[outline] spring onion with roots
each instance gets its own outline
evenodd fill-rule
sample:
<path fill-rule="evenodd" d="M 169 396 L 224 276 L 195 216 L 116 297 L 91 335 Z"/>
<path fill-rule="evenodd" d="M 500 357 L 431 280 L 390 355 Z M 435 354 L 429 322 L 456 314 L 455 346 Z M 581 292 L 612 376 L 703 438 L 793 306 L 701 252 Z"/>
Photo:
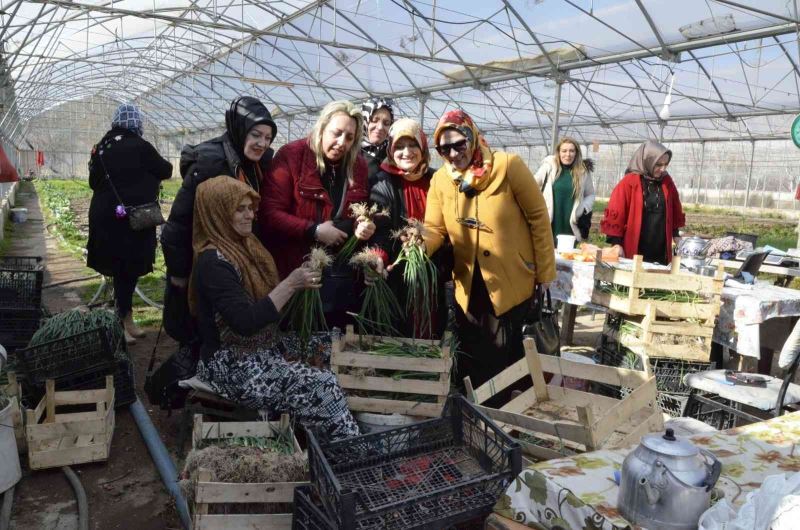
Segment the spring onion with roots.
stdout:
<path fill-rule="evenodd" d="M 389 209 L 379 209 L 376 203 L 369 207 L 367 203 L 354 203 L 349 206 L 352 217 L 358 221 L 371 221 L 378 216 L 389 216 Z M 342 246 L 336 256 L 336 262 L 343 263 L 350 259 L 359 242 L 358 238 L 353 234 Z"/>
<path fill-rule="evenodd" d="M 328 331 L 319 289 L 303 289 L 294 293 L 292 297 L 284 308 L 282 321 L 287 322 L 289 326 L 297 335 L 304 347 L 308 344 L 311 337 L 315 332 Z M 302 267 L 319 273 L 332 262 L 331 256 L 322 248 L 314 247 Z"/>
<path fill-rule="evenodd" d="M 433 332 L 432 313 L 436 304 L 438 287 L 437 278 L 438 272 L 436 267 L 425 252 L 423 236 L 424 228 L 422 221 L 414 219 L 407 219 L 407 225 L 391 234 L 395 239 L 404 239 L 400 253 L 393 265 L 404 263 L 403 278 L 408 291 L 406 302 L 406 313 L 413 318 L 413 337 L 418 337 L 426 324 L 429 337 Z"/>
<path fill-rule="evenodd" d="M 403 317 L 403 313 L 398 301 L 381 273 L 377 272 L 378 268 L 382 265 L 382 258 L 375 248 L 368 247 L 350 258 L 350 263 L 353 267 L 362 271 L 364 275 L 372 280 L 370 284 L 366 286 L 361 308 L 356 318 L 359 328 L 360 334 L 385 335 L 389 336 L 398 334 L 392 324 Z"/>

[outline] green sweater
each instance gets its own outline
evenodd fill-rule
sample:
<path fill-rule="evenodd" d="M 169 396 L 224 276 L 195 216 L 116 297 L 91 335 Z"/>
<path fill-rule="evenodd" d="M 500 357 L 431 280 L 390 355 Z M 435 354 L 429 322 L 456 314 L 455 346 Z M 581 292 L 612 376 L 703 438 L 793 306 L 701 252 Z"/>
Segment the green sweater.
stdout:
<path fill-rule="evenodd" d="M 570 220 L 573 204 L 573 186 L 571 170 L 564 168 L 559 176 L 553 184 L 553 210 L 552 227 L 554 236 L 564 234 L 569 235 L 573 235 Z"/>

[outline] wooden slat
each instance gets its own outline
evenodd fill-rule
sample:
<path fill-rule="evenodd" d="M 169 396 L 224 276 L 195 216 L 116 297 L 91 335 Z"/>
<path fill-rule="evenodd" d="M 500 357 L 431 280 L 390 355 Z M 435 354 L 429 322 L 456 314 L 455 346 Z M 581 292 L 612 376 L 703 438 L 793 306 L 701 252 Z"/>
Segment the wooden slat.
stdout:
<path fill-rule="evenodd" d="M 634 413 L 648 406 L 656 404 L 656 381 L 655 377 L 651 377 L 646 383 L 634 389 L 631 393 L 602 415 L 593 426 L 593 430 L 598 440 L 602 443 L 618 428 L 623 424 L 629 420 Z"/>
<path fill-rule="evenodd" d="M 106 395 L 106 389 L 100 389 L 96 390 L 86 390 L 64 391 L 59 391 L 55 393 L 55 405 L 58 406 L 62 405 L 85 404 L 94 404 L 100 401 L 104 402 Z"/>
<path fill-rule="evenodd" d="M 607 446 L 611 449 L 616 448 L 624 448 L 640 442 L 642 435 L 650 433 L 663 431 L 664 425 L 663 415 L 660 410 L 655 410 L 647 419 L 639 423 L 628 433 L 622 438 Z"/>
<path fill-rule="evenodd" d="M 29 452 L 29 465 L 31 469 L 40 469 L 52 467 L 58 467 L 103 460 L 108 459 L 108 451 L 107 446 L 94 444 L 86 447 L 77 447 L 61 450 Z"/>
<path fill-rule="evenodd" d="M 420 402 L 375 398 L 348 396 L 348 407 L 353 411 L 367 412 L 387 414 L 397 413 L 415 416 L 436 417 L 440 416 L 443 408 L 443 404 L 437 403 L 424 403 Z"/>
<path fill-rule="evenodd" d="M 46 421 L 51 422 L 55 421 L 55 393 L 54 380 L 48 379 L 46 382 L 46 393 L 44 398 L 46 402 L 45 406 L 46 412 Z"/>
<path fill-rule="evenodd" d="M 102 433 L 106 431 L 106 423 L 105 419 L 98 419 L 95 415 L 95 419 L 82 421 L 75 421 L 35 424 L 29 424 L 27 427 L 27 434 L 28 440 L 39 440 L 74 435 Z"/>
<path fill-rule="evenodd" d="M 476 405 L 477 408 L 494 420 L 536 433 L 542 433 L 561 438 L 566 438 L 585 445 L 589 440 L 589 435 L 587 427 L 570 422 L 556 421 L 548 421 L 524 415 L 491 408 L 480 405 Z"/>
<path fill-rule="evenodd" d="M 338 374 L 338 381 L 342 388 L 349 389 L 389 392 L 443 396 L 447 396 L 450 390 L 449 383 L 445 386 L 439 381 L 427 381 L 408 379 L 395 380 L 388 377 L 360 376 L 355 376 L 347 374 Z"/>
<path fill-rule="evenodd" d="M 648 304 L 653 304 L 659 316 L 678 318 L 714 319 L 719 313 L 719 302 L 707 303 L 687 303 L 659 301 L 638 299 L 632 302 L 628 299 L 595 290 L 592 296 L 592 302 L 618 312 L 631 315 L 644 315 Z"/>
<path fill-rule="evenodd" d="M 195 502 L 210 503 L 293 503 L 295 487 L 306 485 L 308 482 L 257 483 L 256 483 L 197 482 Z"/>
<path fill-rule="evenodd" d="M 82 434 L 77 437 L 75 444 L 76 446 L 81 447 L 87 446 L 94 442 L 94 436 L 87 434 Z"/>
<path fill-rule="evenodd" d="M 636 387 L 646 382 L 647 376 L 641 371 L 601 365 L 596 365 L 577 362 L 558 357 L 539 354 L 539 358 L 543 371 L 545 372 L 618 386 Z"/>
<path fill-rule="evenodd" d="M 540 446 L 519 439 L 515 439 L 520 445 L 523 452 L 541 461 L 562 458 L 565 456 L 556 450 Z"/>
<path fill-rule="evenodd" d="M 547 387 L 544 378 L 540 361 L 540 357 L 536 348 L 535 341 L 531 338 L 524 338 L 523 343 L 526 363 L 532 380 L 534 391 L 538 402 L 549 400 Z"/>
<path fill-rule="evenodd" d="M 449 372 L 452 366 L 452 359 L 415 358 L 379 355 L 356 351 L 347 350 L 342 352 L 333 352 L 330 365 L 339 367 L 343 366 L 391 370 L 413 371 L 439 373 Z"/>
<path fill-rule="evenodd" d="M 493 396 L 525 377 L 529 375 L 527 360 L 523 358 L 517 361 L 486 382 L 475 390 L 475 403 L 483 403 Z"/>
<path fill-rule="evenodd" d="M 194 530 L 253 530 L 257 529 L 262 530 L 292 530 L 292 514 L 232 514 L 228 515 L 195 515 Z"/>

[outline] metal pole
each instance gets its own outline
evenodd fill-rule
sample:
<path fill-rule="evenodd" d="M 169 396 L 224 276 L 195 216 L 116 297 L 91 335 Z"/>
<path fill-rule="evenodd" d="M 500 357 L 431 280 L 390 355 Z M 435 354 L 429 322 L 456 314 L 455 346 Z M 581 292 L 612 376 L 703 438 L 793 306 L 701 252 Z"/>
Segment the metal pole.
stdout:
<path fill-rule="evenodd" d="M 745 196 L 744 206 L 746 209 L 749 205 L 749 199 L 751 187 L 751 182 L 753 170 L 754 155 L 755 145 L 755 141 L 751 140 L 751 155 L 750 164 L 748 172 L 747 184 Z"/>
<path fill-rule="evenodd" d="M 704 179 L 703 175 L 705 154 L 705 142 L 701 142 L 701 155 L 700 166 L 698 175 L 697 180 L 697 187 L 695 199 L 696 206 L 699 202 L 700 188 L 701 178 L 707 183 L 707 179 Z M 706 192 L 706 198 L 707 196 L 707 190 Z"/>
<path fill-rule="evenodd" d="M 425 105 L 427 97 L 424 95 L 419 95 L 419 123 L 422 130 L 424 131 L 425 109 Z"/>
<path fill-rule="evenodd" d="M 554 153 L 559 137 L 559 120 L 561 101 L 561 94 L 563 81 L 556 81 L 555 101 L 554 112 L 552 120 L 551 145 L 550 153 Z"/>

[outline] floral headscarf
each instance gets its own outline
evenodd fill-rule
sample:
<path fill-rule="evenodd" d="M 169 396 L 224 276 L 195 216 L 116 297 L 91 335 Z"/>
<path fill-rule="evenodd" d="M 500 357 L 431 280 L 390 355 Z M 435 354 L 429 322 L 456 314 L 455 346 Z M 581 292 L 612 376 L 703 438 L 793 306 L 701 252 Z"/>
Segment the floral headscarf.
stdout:
<path fill-rule="evenodd" d="M 393 122 L 394 121 L 393 100 L 389 98 L 370 98 L 362 104 L 361 111 L 363 118 L 363 128 L 362 149 L 366 150 L 372 154 L 381 149 L 385 149 L 388 145 L 388 138 L 378 144 L 373 144 L 369 142 L 368 126 L 371 118 L 374 113 L 382 108 L 388 111 Z"/>
<path fill-rule="evenodd" d="M 430 155 L 426 136 L 422 130 L 419 123 L 412 119 L 408 118 L 402 118 L 394 122 L 389 130 L 387 156 L 385 160 L 381 163 L 381 168 L 388 173 L 401 176 L 407 180 L 411 181 L 415 181 L 422 177 L 426 172 L 428 168 L 430 160 Z M 400 138 L 413 138 L 422 152 L 422 159 L 415 169 L 409 172 L 404 171 L 395 164 L 393 157 L 394 147 Z"/>
<path fill-rule="evenodd" d="M 446 158 L 444 166 L 452 179 L 460 184 L 461 191 L 466 191 L 470 188 L 479 191 L 485 189 L 491 179 L 492 167 L 492 152 L 484 138 L 480 133 L 470 116 L 461 110 L 453 110 L 444 114 L 440 119 L 434 133 L 434 142 L 438 147 L 441 136 L 446 129 L 453 129 L 464 135 L 469 143 L 467 154 L 471 157 L 470 165 L 463 171 L 456 170 Z"/>
<path fill-rule="evenodd" d="M 118 128 L 130 130 L 137 133 L 139 136 L 143 136 L 143 118 L 140 110 L 136 105 L 130 104 L 121 104 L 116 110 L 113 116 L 111 126 L 113 128 Z"/>

